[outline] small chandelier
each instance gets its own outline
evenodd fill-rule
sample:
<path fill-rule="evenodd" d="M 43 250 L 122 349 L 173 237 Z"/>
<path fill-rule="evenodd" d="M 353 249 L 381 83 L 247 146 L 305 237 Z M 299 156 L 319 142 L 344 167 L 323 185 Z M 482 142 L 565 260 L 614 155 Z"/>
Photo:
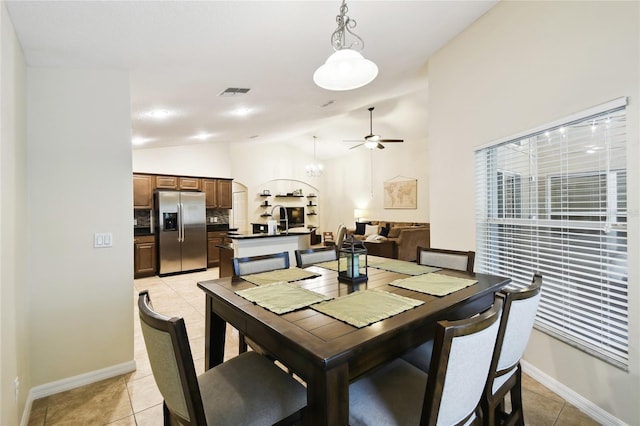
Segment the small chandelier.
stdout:
<path fill-rule="evenodd" d="M 313 136 L 314 142 L 314 162 L 307 165 L 306 168 L 306 172 L 307 176 L 312 177 L 318 177 L 322 175 L 323 171 L 323 165 L 317 162 L 316 157 L 316 136 Z"/>
<path fill-rule="evenodd" d="M 366 59 L 359 53 L 364 47 L 364 41 L 351 30 L 357 26 L 356 21 L 349 18 L 346 14 L 348 10 L 345 0 L 343 0 L 340 9 L 340 14 L 336 16 L 337 28 L 331 35 L 331 44 L 335 52 L 328 58 L 326 62 L 315 71 L 313 77 L 314 83 L 325 89 L 338 91 L 351 90 L 364 86 L 374 80 L 378 73 L 378 68 L 375 63 Z M 346 45 L 346 37 L 347 33 L 356 38 L 351 44 Z"/>

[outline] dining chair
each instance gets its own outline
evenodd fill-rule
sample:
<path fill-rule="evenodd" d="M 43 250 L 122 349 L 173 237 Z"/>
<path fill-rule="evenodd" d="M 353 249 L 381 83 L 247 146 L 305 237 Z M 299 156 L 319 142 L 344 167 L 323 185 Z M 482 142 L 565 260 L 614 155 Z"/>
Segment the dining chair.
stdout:
<path fill-rule="evenodd" d="M 335 248 L 337 253 L 342 246 L 342 245 L 347 233 L 347 228 L 342 224 L 340 224 L 337 231 L 336 236 Z"/>
<path fill-rule="evenodd" d="M 296 264 L 298 268 L 303 268 L 311 265 L 317 263 L 330 261 L 337 260 L 337 253 L 334 247 L 322 247 L 318 248 L 313 248 L 301 250 L 299 249 L 295 250 Z"/>
<path fill-rule="evenodd" d="M 273 363 L 255 352 L 247 352 L 233 358 L 197 376 L 195 370 L 184 319 L 166 316 L 154 311 L 147 289 L 139 293 L 138 304 L 141 327 L 154 379 L 163 398 L 164 425 L 178 424 L 199 426 L 210 425 L 249 425 L 294 424 L 301 421 L 307 404 L 305 387 Z"/>
<path fill-rule="evenodd" d="M 233 264 L 234 276 L 236 277 L 281 269 L 287 269 L 290 267 L 289 252 L 281 252 L 272 254 L 251 256 L 238 258 L 234 257 L 232 260 Z M 239 353 L 243 353 L 247 351 L 248 347 L 248 343 L 244 334 L 239 333 Z M 264 355 L 268 355 L 264 350 L 254 343 L 249 342 L 253 349 Z"/>
<path fill-rule="evenodd" d="M 441 321 L 437 323 L 433 354 L 428 374 L 400 358 L 396 359 L 353 383 L 349 388 L 349 425 L 456 425 L 481 424 L 480 403 L 490 365 L 498 331 L 502 300 L 497 299 L 491 308 L 471 318 L 457 321 Z"/>
<path fill-rule="evenodd" d="M 483 421 L 484 425 L 505 424 L 524 425 L 521 384 L 521 366 L 520 361 L 526 348 L 533 326 L 541 295 L 542 275 L 535 274 L 530 285 L 526 288 L 514 290 L 504 288 L 496 295 L 503 300 L 503 309 L 497 338 L 490 369 L 481 404 L 484 414 Z M 506 394 L 510 394 L 511 410 L 507 412 L 504 402 Z"/>
<path fill-rule="evenodd" d="M 475 255 L 475 251 L 460 251 L 443 249 L 422 247 L 418 246 L 416 259 L 418 264 L 449 269 L 464 271 L 471 273 L 473 273 Z"/>
<path fill-rule="evenodd" d="M 233 261 L 234 275 L 239 276 L 252 274 L 280 269 L 286 269 L 290 267 L 289 252 L 281 252 L 272 254 L 243 257 L 239 258 L 235 257 L 231 260 Z"/>

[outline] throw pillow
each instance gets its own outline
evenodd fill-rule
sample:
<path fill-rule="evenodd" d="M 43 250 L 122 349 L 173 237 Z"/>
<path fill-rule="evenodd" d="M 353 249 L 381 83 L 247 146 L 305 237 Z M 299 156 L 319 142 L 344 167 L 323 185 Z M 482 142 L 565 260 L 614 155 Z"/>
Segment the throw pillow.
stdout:
<path fill-rule="evenodd" d="M 365 229 L 364 234 L 365 236 L 376 235 L 378 231 L 378 226 L 376 225 L 365 225 Z"/>
<path fill-rule="evenodd" d="M 366 227 L 366 223 L 357 222 L 355 223 L 356 227 L 356 228 L 354 232 L 355 235 L 364 235 Z"/>
<path fill-rule="evenodd" d="M 390 225 L 388 222 L 380 231 L 380 235 L 384 237 L 388 237 L 388 236 L 390 229 Z"/>

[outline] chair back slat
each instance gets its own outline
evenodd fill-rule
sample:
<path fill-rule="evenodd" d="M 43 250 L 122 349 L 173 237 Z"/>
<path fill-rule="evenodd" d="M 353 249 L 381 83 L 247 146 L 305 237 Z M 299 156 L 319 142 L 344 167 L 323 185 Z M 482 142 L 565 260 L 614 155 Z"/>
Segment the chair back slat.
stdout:
<path fill-rule="evenodd" d="M 233 258 L 234 271 L 234 275 L 239 276 L 252 274 L 280 269 L 287 269 L 290 265 L 288 252 L 282 252 L 280 253 L 239 258 Z"/>
<path fill-rule="evenodd" d="M 309 266 L 316 263 L 332 261 L 333 260 L 337 260 L 337 253 L 334 247 L 324 247 L 320 248 L 315 248 L 303 250 L 295 250 L 296 263 L 297 267 L 302 268 Z"/>
<path fill-rule="evenodd" d="M 423 265 L 455 270 L 466 271 L 472 273 L 474 266 L 475 252 L 471 251 L 460 251 L 440 249 L 419 247 L 417 249 L 417 263 Z"/>

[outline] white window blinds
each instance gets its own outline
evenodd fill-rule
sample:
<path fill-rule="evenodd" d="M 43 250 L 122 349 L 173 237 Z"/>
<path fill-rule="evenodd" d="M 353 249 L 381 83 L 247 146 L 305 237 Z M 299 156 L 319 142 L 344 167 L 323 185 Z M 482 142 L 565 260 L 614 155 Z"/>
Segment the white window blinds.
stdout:
<path fill-rule="evenodd" d="M 529 283 L 533 272 L 543 274 L 542 297 L 536 320 L 536 328 L 626 370 L 628 365 L 627 263 L 626 98 L 621 98 L 568 118 L 476 150 L 476 216 L 477 232 L 476 267 L 477 271 L 510 276 L 516 286 Z"/>

